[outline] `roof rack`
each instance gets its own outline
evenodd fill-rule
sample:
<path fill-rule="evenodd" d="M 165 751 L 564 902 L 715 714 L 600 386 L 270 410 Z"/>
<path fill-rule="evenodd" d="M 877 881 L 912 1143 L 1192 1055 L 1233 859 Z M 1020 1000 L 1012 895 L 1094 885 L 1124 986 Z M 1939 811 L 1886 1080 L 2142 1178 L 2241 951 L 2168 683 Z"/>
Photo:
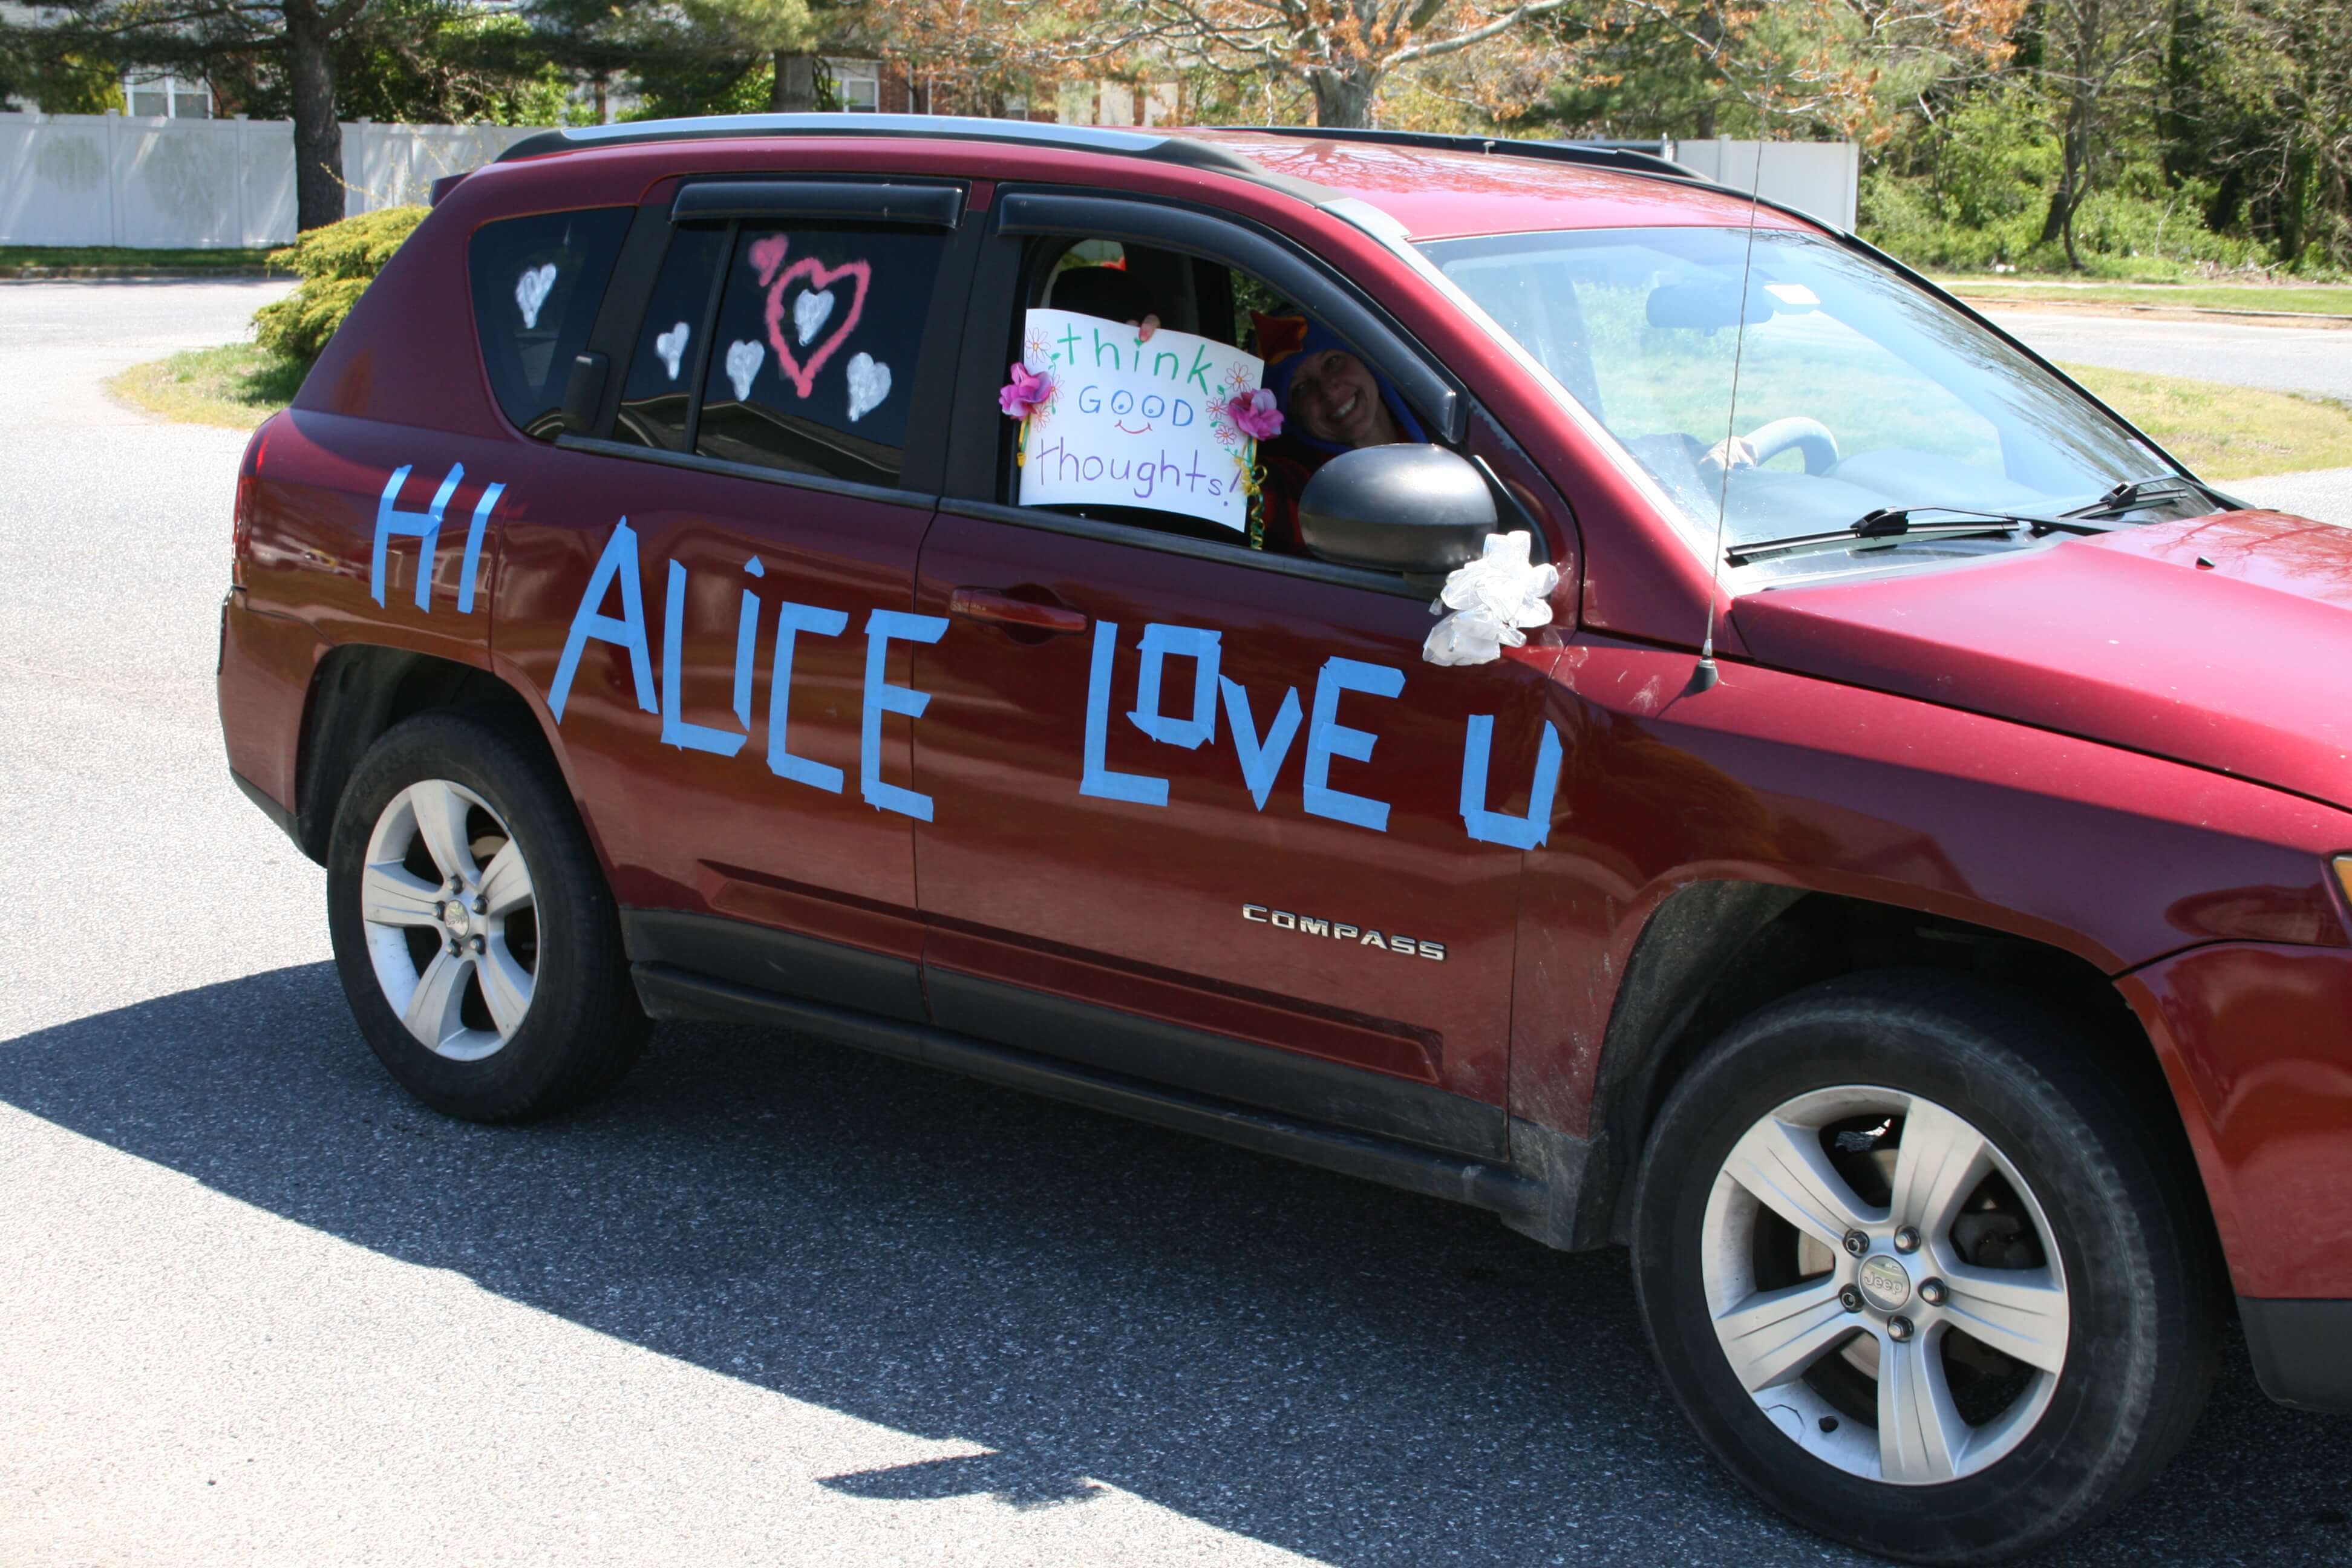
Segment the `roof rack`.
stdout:
<path fill-rule="evenodd" d="M 1297 126 L 1235 125 L 1217 129 L 1295 138 L 1398 145 L 1493 155 L 1515 155 L 1600 167 L 1713 187 L 1718 183 L 1655 152 L 1660 143 L 1544 141 L 1455 133 Z"/>
<path fill-rule="evenodd" d="M 1220 172 L 1261 183 L 1297 188 L 1307 184 L 1275 174 L 1250 158 L 1209 140 L 1142 131 L 965 116 L 814 112 L 721 115 L 550 130 L 518 142 L 498 155 L 498 163 L 594 147 L 711 139 L 805 136 L 873 136 L 985 141 L 1136 156 Z M 1552 142 L 1446 133 L 1341 128 L 1239 125 L 1210 129 L 1301 139 L 1411 146 L 1483 154 L 1524 156 L 1712 186 L 1717 183 L 1659 154 L 1656 143 Z"/>
<path fill-rule="evenodd" d="M 812 112 L 718 115 L 551 130 L 520 140 L 499 153 L 499 162 L 594 147 L 680 141 L 802 136 L 875 136 L 986 141 L 1168 159 L 1172 139 L 1157 132 L 950 115 Z M 1237 173 L 1256 167 L 1238 154 L 1221 150 L 1204 161 L 1205 144 L 1192 143 L 1171 161 L 1228 164 Z"/>
<path fill-rule="evenodd" d="M 597 147 L 686 141 L 774 137 L 873 137 L 971 141 L 1076 150 L 1138 157 L 1221 174 L 1286 192 L 1313 205 L 1324 205 L 1339 195 L 1314 183 L 1276 172 L 1228 147 L 1204 139 L 1124 129 L 949 115 L 814 112 L 724 115 L 550 130 L 515 142 L 497 157 L 501 162 Z"/>
<path fill-rule="evenodd" d="M 1227 145 L 1193 136 L 1115 128 L 948 115 L 815 112 L 723 115 L 549 130 L 518 142 L 498 155 L 500 162 L 603 146 L 750 137 L 840 136 L 962 140 L 1078 150 L 1138 157 L 1212 172 L 1286 192 L 1315 206 L 1329 206 L 1341 194 L 1299 176 L 1277 173 Z M 1555 141 L 1357 128 L 1234 125 L 1200 128 L 1298 139 L 1408 146 L 1487 155 L 1522 157 L 1599 168 L 1730 195 L 1852 238 L 1817 216 L 1708 177 L 1654 151 L 1663 143 Z"/>

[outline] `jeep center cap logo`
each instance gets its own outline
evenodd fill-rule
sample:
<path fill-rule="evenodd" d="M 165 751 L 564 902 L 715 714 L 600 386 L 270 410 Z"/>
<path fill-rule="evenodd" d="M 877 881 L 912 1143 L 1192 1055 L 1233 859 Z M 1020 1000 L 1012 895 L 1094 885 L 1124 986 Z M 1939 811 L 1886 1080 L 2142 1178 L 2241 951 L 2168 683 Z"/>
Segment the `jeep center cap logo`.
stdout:
<path fill-rule="evenodd" d="M 1857 1284 L 1871 1303 L 1883 1310 L 1892 1311 L 1905 1306 L 1911 1294 L 1911 1283 L 1906 1270 L 1893 1258 L 1881 1255 L 1868 1258 L 1858 1269 Z"/>

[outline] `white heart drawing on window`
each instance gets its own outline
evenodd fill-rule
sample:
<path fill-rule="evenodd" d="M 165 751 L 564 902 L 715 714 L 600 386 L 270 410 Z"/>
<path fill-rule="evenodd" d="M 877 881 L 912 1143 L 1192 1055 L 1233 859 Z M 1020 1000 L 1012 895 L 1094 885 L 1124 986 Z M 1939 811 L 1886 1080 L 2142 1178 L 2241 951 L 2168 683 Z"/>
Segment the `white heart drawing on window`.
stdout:
<path fill-rule="evenodd" d="M 887 366 L 862 352 L 851 358 L 846 368 L 848 392 L 847 416 L 853 423 L 886 401 L 891 387 L 891 374 Z"/>
<path fill-rule="evenodd" d="M 539 314 L 557 278 L 557 268 L 551 262 L 523 272 L 518 279 L 514 294 L 521 312 L 523 325 L 526 330 L 535 330 Z"/>
<path fill-rule="evenodd" d="M 793 301 L 793 313 L 799 343 L 804 347 L 811 342 L 831 315 L 836 300 L 830 289 L 805 291 Z"/>
<path fill-rule="evenodd" d="M 688 324 L 681 321 L 667 331 L 657 335 L 654 344 L 656 353 L 666 367 L 668 378 L 675 382 L 680 374 L 682 358 L 689 339 Z"/>
<path fill-rule="evenodd" d="M 755 341 L 738 341 L 730 345 L 725 363 L 726 373 L 739 401 L 749 399 L 752 381 L 765 358 L 765 346 Z"/>

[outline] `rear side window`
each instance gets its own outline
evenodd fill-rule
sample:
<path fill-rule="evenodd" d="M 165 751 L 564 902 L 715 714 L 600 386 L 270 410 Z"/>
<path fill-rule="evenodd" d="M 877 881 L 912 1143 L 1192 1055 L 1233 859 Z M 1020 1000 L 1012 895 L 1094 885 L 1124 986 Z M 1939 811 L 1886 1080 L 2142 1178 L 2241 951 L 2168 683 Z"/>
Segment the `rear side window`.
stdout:
<path fill-rule="evenodd" d="M 924 332 L 947 240 L 936 232 L 746 223 L 737 227 L 705 361 L 694 448 L 702 456 L 889 487 L 899 483 L 913 394 L 921 382 Z"/>
<path fill-rule="evenodd" d="M 475 318 L 483 359 L 498 402 L 509 421 L 529 435 L 551 440 L 560 430 L 562 400 L 573 359 L 583 348 L 635 210 L 624 207 L 537 215 L 486 224 L 471 238 L 468 258 Z"/>
<path fill-rule="evenodd" d="M 730 252 L 730 234 L 725 227 L 687 227 L 675 231 L 640 325 L 612 436 L 614 439 L 676 451 L 688 450 L 690 394 L 702 378 L 711 307 L 722 264 Z"/>

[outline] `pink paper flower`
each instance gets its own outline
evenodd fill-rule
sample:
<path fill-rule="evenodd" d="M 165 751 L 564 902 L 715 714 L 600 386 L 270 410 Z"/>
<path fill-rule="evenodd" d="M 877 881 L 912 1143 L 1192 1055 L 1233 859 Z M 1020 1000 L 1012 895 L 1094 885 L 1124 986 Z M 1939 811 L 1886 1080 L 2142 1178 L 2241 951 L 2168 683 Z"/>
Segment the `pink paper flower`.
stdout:
<path fill-rule="evenodd" d="M 1284 425 L 1284 417 L 1271 391 L 1261 389 L 1238 393 L 1226 404 L 1225 413 L 1238 429 L 1252 439 L 1263 441 L 1279 436 Z"/>
<path fill-rule="evenodd" d="M 1054 385 L 1049 376 L 1030 372 L 1017 362 L 1009 367 L 1011 379 L 1000 391 L 1000 407 L 1006 416 L 1024 419 L 1051 400 L 1054 395 Z"/>

